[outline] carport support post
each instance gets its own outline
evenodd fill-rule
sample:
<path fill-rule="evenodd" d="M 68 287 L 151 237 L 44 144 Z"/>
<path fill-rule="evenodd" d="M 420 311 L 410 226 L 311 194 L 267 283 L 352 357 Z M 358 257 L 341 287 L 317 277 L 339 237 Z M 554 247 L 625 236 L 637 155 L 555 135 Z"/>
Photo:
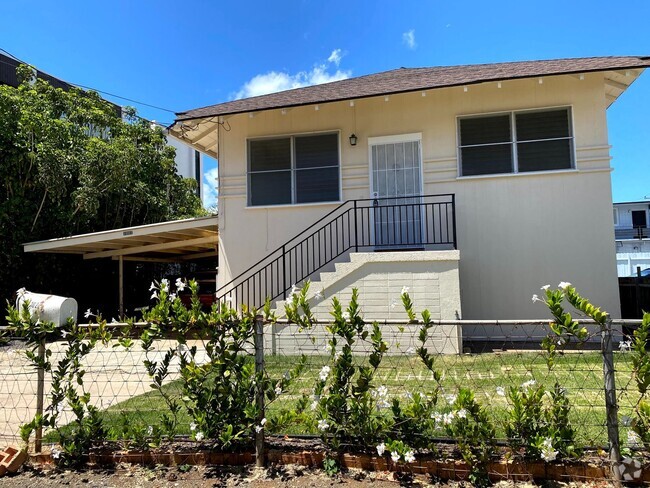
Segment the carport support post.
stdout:
<path fill-rule="evenodd" d="M 263 334 L 264 320 L 261 315 L 256 315 L 254 325 L 255 329 L 254 334 L 255 356 L 256 388 L 256 405 L 258 410 L 258 414 L 255 437 L 256 467 L 263 467 L 265 464 L 264 437 L 264 430 L 262 421 L 265 417 L 264 396 L 264 389 L 263 385 L 264 379 L 264 339 Z"/>
<path fill-rule="evenodd" d="M 606 420 L 609 446 L 610 468 L 612 477 L 617 486 L 621 485 L 622 476 L 619 468 L 621 461 L 618 418 L 617 393 L 616 395 L 615 376 L 612 336 L 612 320 L 608 319 L 605 324 L 601 328 L 601 350 L 603 357 L 604 385 L 605 389 Z"/>
<path fill-rule="evenodd" d="M 118 261 L 118 280 L 119 312 L 119 316 L 121 321 L 124 316 L 124 294 L 123 281 L 124 277 L 123 274 L 124 262 L 123 257 L 124 256 L 120 255 Z"/>
<path fill-rule="evenodd" d="M 45 359 L 45 339 L 42 339 L 38 347 L 38 353 L 39 365 L 37 369 L 37 387 L 36 410 L 36 416 L 40 418 L 42 416 L 44 407 L 44 394 L 45 374 L 45 370 L 43 366 Z M 42 449 L 42 444 L 43 428 L 41 424 L 37 424 L 35 432 L 35 452 L 40 453 Z"/>

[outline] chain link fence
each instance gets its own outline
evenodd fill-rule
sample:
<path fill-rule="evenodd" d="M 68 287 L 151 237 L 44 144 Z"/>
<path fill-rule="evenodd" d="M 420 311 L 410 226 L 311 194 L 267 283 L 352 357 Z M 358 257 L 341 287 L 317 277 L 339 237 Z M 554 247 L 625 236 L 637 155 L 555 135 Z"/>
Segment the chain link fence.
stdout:
<path fill-rule="evenodd" d="M 552 369 L 547 365 L 548 353 L 539 345 L 549 332 L 548 321 L 449 321 L 436 324 L 425 345 L 434 356 L 436 369 L 443 373 L 439 385 L 437 408 L 441 415 L 449 411 L 448 406 L 461 388 L 470 389 L 493 421 L 498 441 L 507 442 L 505 426 L 511 407 L 506 394 L 511 387 L 539 385 L 550 391 L 557 385 L 566 393 L 570 406 L 569 419 L 575 431 L 576 446 L 584 448 L 605 448 L 609 445 L 603 356 L 600 333 L 591 325 L 591 339 L 584 342 L 565 344 L 559 347 Z M 91 404 L 100 409 L 109 438 L 119 439 L 125 423 L 145 429 L 159 422 L 167 407 L 160 393 L 151 388 L 151 380 L 144 365 L 146 359 L 159 361 L 169 349 L 177 348 L 177 341 L 171 338 L 154 341 L 154 350 L 145 353 L 137 340 L 128 350 L 114 340 L 104 345 L 99 343 L 84 360 L 84 391 L 90 394 Z M 266 370 L 271 377 L 281 377 L 306 355 L 304 370 L 275 401 L 267 406 L 266 417 L 294 407 L 305 397 L 311 399 L 323 368 L 332 362 L 328 324 L 320 323 L 310 329 L 299 330 L 297 326 L 282 321 L 264 326 L 264 361 Z M 414 394 L 433 395 L 438 384 L 417 353 L 419 325 L 393 321 L 379 324 L 388 348 L 372 380 L 372 389 L 385 397 L 386 415 L 390 415 L 390 405 L 394 398 L 406 403 Z M 0 348 L 0 436 L 4 442 L 19 442 L 19 426 L 31 420 L 38 411 L 38 392 L 43 391 L 42 405 L 47 410 L 52 374 L 44 373 L 40 391 L 38 371 L 25 356 L 25 342 L 12 340 Z M 616 401 L 618 405 L 619 432 L 624 445 L 628 435 L 629 423 L 640 396 L 632 379 L 632 364 L 626 335 L 638 322 L 614 321 L 612 330 Z M 163 392 L 183 403 L 183 387 L 178 358 L 171 362 Z M 280 432 L 266 433 L 296 435 L 319 435 L 316 423 L 302 423 L 287 426 Z M 46 348 L 54 367 L 61 358 L 66 342 L 47 343 Z M 182 407 L 179 414 L 178 435 L 190 435 L 192 419 Z M 367 363 L 369 347 L 363 340 L 354 345 L 354 362 Z M 201 339 L 191 339 L 185 347 L 197 347 L 199 364 L 206 344 Z M 60 422 L 72 421 L 73 415 L 64 405 Z M 42 434 L 44 443 L 53 442 L 52 434 L 46 431 Z M 252 343 L 250 361 L 254 362 Z M 439 439 L 446 440 L 441 430 Z"/>

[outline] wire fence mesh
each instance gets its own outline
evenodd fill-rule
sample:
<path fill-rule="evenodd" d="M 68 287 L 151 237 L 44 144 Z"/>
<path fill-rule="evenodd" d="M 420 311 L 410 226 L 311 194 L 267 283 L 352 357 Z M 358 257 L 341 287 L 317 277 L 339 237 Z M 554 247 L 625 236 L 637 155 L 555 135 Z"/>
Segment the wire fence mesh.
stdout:
<path fill-rule="evenodd" d="M 506 424 L 512 406 L 507 396 L 508 389 L 536 385 L 552 391 L 556 384 L 566 392 L 570 404 L 569 419 L 574 430 L 576 447 L 606 447 L 608 443 L 602 355 L 599 332 L 591 326 L 591 339 L 583 343 L 562 344 L 552 369 L 547 365 L 548 353 L 539 345 L 549 331 L 547 322 L 450 321 L 437 324 L 425 345 L 435 358 L 435 368 L 442 373 L 436 411 L 443 415 L 449 412 L 453 397 L 463 388 L 470 389 L 495 425 L 497 439 L 507 443 Z M 178 348 L 175 338 L 154 341 L 153 351 L 144 352 L 137 341 L 127 350 L 114 339 L 105 345 L 99 344 L 84 359 L 84 391 L 90 394 L 90 403 L 100 409 L 109 438 L 120 439 L 125 423 L 145 429 L 159 422 L 168 407 L 160 393 L 152 388 L 144 360 L 160 360 L 168 350 Z M 320 323 L 303 331 L 285 321 L 265 325 L 264 342 L 265 368 L 270 377 L 280 378 L 306 355 L 304 370 L 266 410 L 266 416 L 271 417 L 281 411 L 294 408 L 303 397 L 311 398 L 323 368 L 335 359 L 328 342 L 332 337 L 326 324 Z M 406 404 L 415 394 L 432 395 L 436 387 L 433 375 L 417 354 L 419 325 L 393 321 L 379 324 L 388 347 L 372 381 L 372 388 L 385 396 L 385 415 L 391 416 L 390 405 L 395 398 Z M 25 356 L 26 344 L 17 339 L 0 348 L 0 437 L 3 441 L 18 442 L 20 425 L 31 420 L 37 412 L 37 370 Z M 627 439 L 629 424 L 640 396 L 632 379 L 631 356 L 626 338 L 631 322 L 614 322 L 614 358 L 621 439 Z M 171 363 L 163 392 L 175 398 L 183 405 L 183 385 L 179 361 L 177 357 Z M 321 434 L 315 422 L 283 426 L 283 431 L 266 433 L 316 435 Z M 364 341 L 358 341 L 353 348 L 355 364 L 367 364 L 369 347 Z M 192 420 L 185 409 L 181 407 L 177 435 L 190 435 Z M 62 357 L 66 343 L 61 341 L 46 344 L 54 366 Z M 204 339 L 189 339 L 186 347 L 197 347 L 197 364 L 207 360 Z M 46 373 L 44 385 L 44 407 L 48 409 L 52 375 Z M 61 423 L 73 420 L 72 412 L 64 406 L 61 415 Z M 54 442 L 51 432 L 45 431 L 44 443 Z M 441 429 L 438 437 L 445 440 L 445 431 Z M 250 362 L 254 361 L 252 344 Z"/>

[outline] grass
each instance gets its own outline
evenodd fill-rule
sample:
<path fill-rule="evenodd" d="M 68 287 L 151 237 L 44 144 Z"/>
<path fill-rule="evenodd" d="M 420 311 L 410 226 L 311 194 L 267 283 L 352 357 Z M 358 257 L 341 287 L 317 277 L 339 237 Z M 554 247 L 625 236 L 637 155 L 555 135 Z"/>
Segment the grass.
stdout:
<path fill-rule="evenodd" d="M 488 409 L 497 426 L 498 437 L 503 437 L 503 421 L 507 414 L 507 400 L 496 393 L 496 387 L 518 386 L 532 378 L 549 390 L 557 382 L 567 390 L 572 406 L 571 420 L 577 431 L 578 446 L 602 446 L 607 444 L 603 384 L 602 358 L 599 352 L 583 352 L 560 354 L 554 368 L 549 372 L 544 358 L 540 352 L 510 352 L 438 357 L 436 367 L 443 372 L 443 387 L 446 393 L 452 393 L 460 387 L 470 388 L 475 394 L 478 401 Z M 376 376 L 374 384 L 387 386 L 390 395 L 400 397 L 409 392 L 430 392 L 434 384 L 431 376 L 416 355 L 385 356 Z M 161 414 L 167 410 L 164 401 L 159 392 L 151 391 L 112 406 L 102 412 L 105 425 L 112 433 L 110 437 L 117 438 L 122 416 L 127 415 L 128 421 L 142 425 L 157 425 Z M 281 408 L 291 408 L 302 395 L 311 393 L 321 368 L 329 362 L 329 356 L 308 356 L 305 373 L 291 385 L 291 389 L 268 407 L 267 416 L 271 416 Z M 620 415 L 631 415 L 638 396 L 635 385 L 631 383 L 631 355 L 617 352 L 615 356 Z M 271 378 L 278 378 L 295 364 L 298 356 L 267 356 L 264 361 Z M 181 382 L 176 379 L 165 386 L 166 392 L 177 398 L 181 397 Z M 180 416 L 179 434 L 189 434 L 190 419 L 184 409 Z M 302 426 L 294 426 L 282 434 L 312 434 Z M 439 404 L 444 411 L 445 402 L 441 398 Z M 621 437 L 625 439 L 625 429 L 621 429 Z"/>

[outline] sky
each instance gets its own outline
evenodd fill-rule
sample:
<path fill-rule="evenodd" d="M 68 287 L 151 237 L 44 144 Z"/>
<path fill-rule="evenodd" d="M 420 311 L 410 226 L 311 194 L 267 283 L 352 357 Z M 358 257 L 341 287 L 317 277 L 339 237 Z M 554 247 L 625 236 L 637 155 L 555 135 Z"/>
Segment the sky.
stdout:
<path fill-rule="evenodd" d="M 131 99 L 140 103 L 103 95 L 118 104 L 135 106 L 141 116 L 169 125 L 177 112 L 247 96 L 404 67 L 439 66 L 574 57 L 621 55 L 650 55 L 650 29 L 644 28 L 644 19 L 650 18 L 650 0 L 629 0 L 619 5 L 601 0 L 522 0 L 318 1 L 304 0 L 271 2 L 264 0 L 226 2 L 199 0 L 191 2 L 136 0 L 87 1 L 7 0 L 0 2 L 0 47 L 41 70 L 67 81 Z M 650 152 L 650 69 L 628 89 L 607 112 L 612 160 L 613 201 L 635 201 L 650 197 L 649 170 Z M 205 166 L 207 206 L 213 205 L 217 161 L 208 159 Z"/>

